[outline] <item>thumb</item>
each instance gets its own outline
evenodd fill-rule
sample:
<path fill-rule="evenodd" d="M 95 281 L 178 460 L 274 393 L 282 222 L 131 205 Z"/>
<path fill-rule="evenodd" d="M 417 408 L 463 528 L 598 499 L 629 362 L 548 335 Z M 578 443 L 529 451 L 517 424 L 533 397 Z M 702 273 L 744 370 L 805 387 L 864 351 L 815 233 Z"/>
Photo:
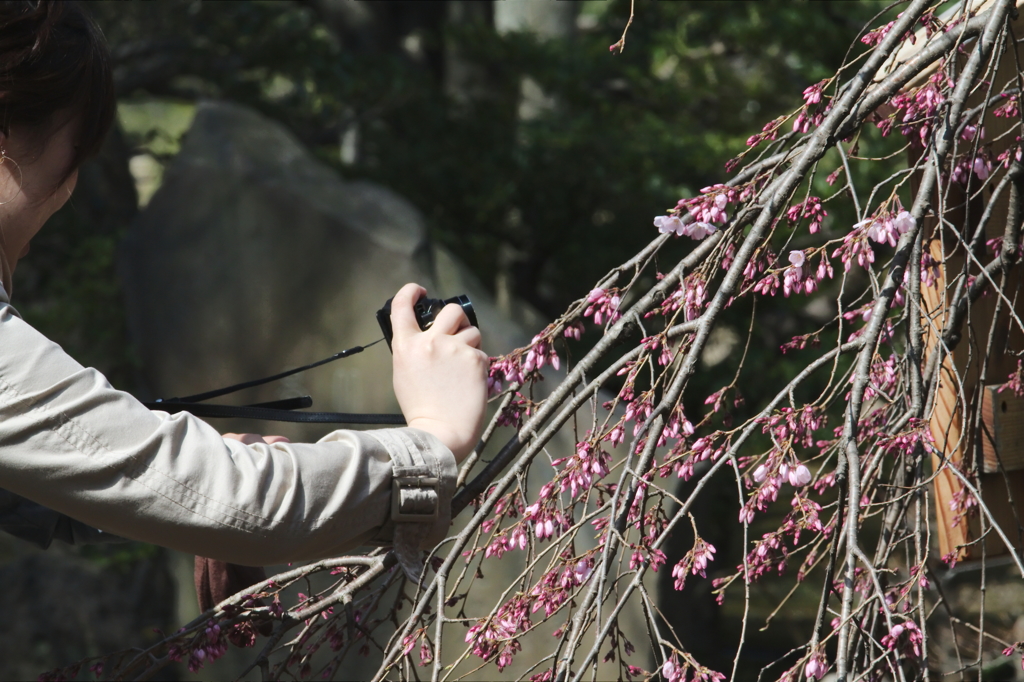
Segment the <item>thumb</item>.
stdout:
<path fill-rule="evenodd" d="M 413 307 L 418 300 L 426 295 L 426 289 L 417 284 L 411 283 L 402 287 L 392 300 L 391 309 L 391 315 L 393 338 L 399 338 L 421 332 Z"/>

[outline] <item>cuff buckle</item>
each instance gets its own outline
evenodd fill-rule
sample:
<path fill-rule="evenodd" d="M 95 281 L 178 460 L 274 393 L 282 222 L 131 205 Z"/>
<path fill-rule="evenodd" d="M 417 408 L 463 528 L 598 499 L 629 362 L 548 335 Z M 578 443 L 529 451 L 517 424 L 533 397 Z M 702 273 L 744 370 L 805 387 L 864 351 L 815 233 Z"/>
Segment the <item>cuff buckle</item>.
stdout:
<path fill-rule="evenodd" d="M 393 472 L 391 518 L 395 522 L 426 522 L 435 520 L 438 516 L 439 506 L 439 479 L 433 476 L 427 467 L 395 467 Z"/>

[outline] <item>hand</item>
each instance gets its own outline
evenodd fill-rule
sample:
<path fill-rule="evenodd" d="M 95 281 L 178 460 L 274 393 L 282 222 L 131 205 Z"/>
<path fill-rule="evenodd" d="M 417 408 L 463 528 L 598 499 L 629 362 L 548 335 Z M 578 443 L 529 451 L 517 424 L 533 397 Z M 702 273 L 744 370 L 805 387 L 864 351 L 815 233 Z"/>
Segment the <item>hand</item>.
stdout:
<path fill-rule="evenodd" d="M 223 438 L 235 440 L 247 445 L 260 443 L 271 444 L 280 442 L 287 443 L 292 442 L 284 436 L 272 435 L 265 436 L 258 434 L 243 434 L 227 433 L 222 435 Z"/>
<path fill-rule="evenodd" d="M 432 326 L 426 331 L 420 331 L 413 308 L 416 301 L 426 295 L 426 290 L 415 284 L 407 284 L 394 297 L 391 308 L 394 392 L 409 426 L 423 430 L 435 436 L 451 450 L 457 462 L 461 462 L 477 445 L 485 414 L 488 358 L 479 348 L 481 339 L 479 330 L 472 326 L 460 306 L 449 303 L 436 317 Z"/>

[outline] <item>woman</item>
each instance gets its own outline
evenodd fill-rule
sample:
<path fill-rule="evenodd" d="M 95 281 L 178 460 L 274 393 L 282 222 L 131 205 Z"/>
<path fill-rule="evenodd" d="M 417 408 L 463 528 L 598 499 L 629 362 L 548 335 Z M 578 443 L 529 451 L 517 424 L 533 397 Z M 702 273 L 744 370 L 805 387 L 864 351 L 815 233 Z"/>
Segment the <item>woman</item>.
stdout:
<path fill-rule="evenodd" d="M 99 31 L 76 4 L 58 2 L 0 2 L 0 487 L 109 533 L 240 564 L 261 565 L 336 555 L 361 544 L 395 542 L 404 566 L 417 548 L 432 546 L 447 530 L 457 465 L 474 447 L 484 417 L 486 357 L 479 349 L 480 335 L 457 306 L 444 308 L 429 331 L 420 331 L 411 306 L 426 291 L 412 283 L 400 289 L 392 304 L 395 393 L 410 428 L 366 432 L 336 431 L 315 444 L 268 443 L 256 435 L 229 440 L 192 415 L 151 412 L 128 394 L 114 390 L 98 372 L 82 367 L 20 318 L 10 303 L 14 273 L 35 235 L 72 194 L 81 162 L 96 153 L 113 120 L 115 104 L 109 57 Z M 400 500 L 392 514 L 392 494 Z"/>

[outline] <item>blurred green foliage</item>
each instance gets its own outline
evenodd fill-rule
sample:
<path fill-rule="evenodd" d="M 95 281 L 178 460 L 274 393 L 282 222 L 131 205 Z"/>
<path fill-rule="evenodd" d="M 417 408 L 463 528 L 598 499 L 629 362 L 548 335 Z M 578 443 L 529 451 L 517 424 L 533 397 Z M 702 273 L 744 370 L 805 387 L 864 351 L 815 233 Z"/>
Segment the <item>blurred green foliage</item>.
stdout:
<path fill-rule="evenodd" d="M 248 104 L 283 122 L 324 159 L 349 177 L 374 179 L 398 191 L 424 211 L 433 237 L 453 250 L 490 286 L 497 273 L 508 272 L 515 293 L 553 317 L 604 273 L 652 238 L 651 219 L 684 195 L 726 178 L 722 165 L 762 123 L 797 106 L 802 88 L 835 72 L 859 27 L 881 6 L 874 2 L 815 3 L 772 0 L 757 2 L 639 2 L 623 55 L 608 54 L 629 15 L 629 2 L 580 3 L 589 20 L 564 38 L 542 40 L 532 33 L 498 33 L 487 19 L 453 21 L 453 2 L 366 3 L 378 15 L 377 44 L 368 47 L 350 39 L 329 10 L 331 2 L 239 2 L 91 3 L 118 58 L 118 77 L 124 100 L 222 97 Z M 537 83 L 552 104 L 527 121 L 517 117 L 520 87 L 526 77 Z M 350 163 L 342 164 L 338 148 L 347 130 L 354 133 L 356 150 Z M 476 74 L 467 86 L 452 75 L 458 67 Z M 372 6 L 392 5 L 390 13 Z"/>
<path fill-rule="evenodd" d="M 497 33 L 489 3 L 449 2 L 339 3 L 359 6 L 364 15 L 358 22 L 337 12 L 337 1 L 211 3 L 179 0 L 166 2 L 89 2 L 114 54 L 126 145 L 118 144 L 86 170 L 75 199 L 36 241 L 33 255 L 19 271 L 18 302 L 33 322 L 84 361 L 107 371 L 121 386 L 130 380 L 131 358 L 123 331 L 116 274 L 116 244 L 132 219 L 133 190 L 123 171 L 130 156 L 143 152 L 162 162 L 174 154 L 183 129 L 181 112 L 203 97 L 227 98 L 249 105 L 286 124 L 325 161 L 348 177 L 375 180 L 402 193 L 425 214 L 432 238 L 449 247 L 490 287 L 504 286 L 551 317 L 654 236 L 651 218 L 703 186 L 726 179 L 723 162 L 744 149 L 745 138 L 775 116 L 794 110 L 804 87 L 834 72 L 864 21 L 883 6 L 876 2 L 639 2 L 623 54 L 608 54 L 630 14 L 627 0 L 580 3 L 579 25 L 562 38 L 541 39 L 530 33 Z M 526 79 L 539 86 L 544 103 L 527 121 L 519 116 L 520 91 Z M 690 244 L 679 239 L 661 257 L 674 262 Z"/>
<path fill-rule="evenodd" d="M 796 109 L 803 88 L 835 72 L 865 20 L 884 6 L 877 2 L 638 2 L 623 54 L 608 54 L 630 15 L 628 0 L 579 3 L 581 20 L 565 37 L 542 39 L 529 32 L 497 33 L 489 2 L 340 3 L 327 1 L 214 3 L 180 0 L 171 2 L 93 2 L 89 6 L 107 36 L 115 58 L 122 124 L 132 154 L 143 152 L 163 162 L 177 152 L 182 108 L 205 96 L 239 101 L 284 123 L 323 160 L 350 178 L 373 179 L 396 190 L 425 213 L 431 236 L 455 252 L 490 288 L 501 286 L 553 318 L 611 268 L 634 253 L 655 235 L 652 218 L 705 185 L 727 179 L 722 163 L 745 148 L 745 139 L 773 117 Z M 101 228 L 100 245 L 62 235 L 52 238 L 67 253 L 48 260 L 43 247 L 36 257 L 54 291 L 82 280 L 65 276 L 74 269 L 100 269 L 83 273 L 106 310 L 118 305 L 113 263 L 114 244 L 126 223 L 115 229 Z M 58 319 L 35 321 L 100 367 L 113 366 L 74 336 L 106 334 L 110 326 L 87 324 L 58 303 L 46 302 Z M 526 80 L 539 86 L 544 103 L 528 120 L 519 116 L 520 94 Z M 691 245 L 682 238 L 660 256 L 665 270 Z M 358 21 L 338 13 L 337 5 L 359 5 L 364 14 Z M 74 223 L 73 234 L 93 233 L 78 217 L 58 217 L 55 222 Z M 78 289 L 45 299 L 83 301 Z M 789 326 L 770 323 L 772 346 Z"/>

